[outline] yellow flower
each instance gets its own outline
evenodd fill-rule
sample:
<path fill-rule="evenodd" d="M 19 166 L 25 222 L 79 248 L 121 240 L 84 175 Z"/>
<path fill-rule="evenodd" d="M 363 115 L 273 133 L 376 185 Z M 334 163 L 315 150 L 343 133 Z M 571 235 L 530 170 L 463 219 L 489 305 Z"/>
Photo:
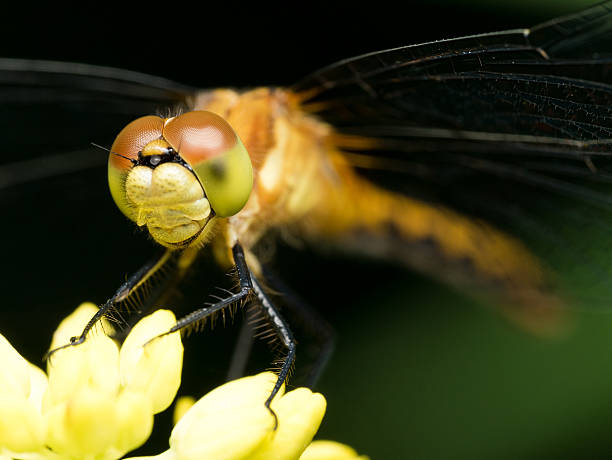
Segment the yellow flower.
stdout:
<path fill-rule="evenodd" d="M 178 333 L 162 336 L 144 346 L 150 339 L 168 330 L 176 322 L 173 313 L 159 310 L 137 323 L 120 348 L 105 333 L 91 333 L 83 344 L 55 352 L 48 365 L 48 375 L 28 362 L 0 335 L 0 459 L 49 460 L 96 460 L 117 459 L 145 442 L 152 430 L 153 415 L 170 406 L 180 385 L 183 350 Z M 283 387 L 270 405 L 279 420 L 276 429 L 274 416 L 264 405 L 276 381 L 276 375 L 267 372 L 230 382 L 213 390 L 195 403 L 182 398 L 175 411 L 180 417 L 171 434 L 169 450 L 157 456 L 139 458 L 162 460 L 366 460 L 349 447 L 329 441 L 312 441 L 324 415 L 326 402 L 322 395 L 301 387 L 285 394 Z M 97 308 L 91 304 L 83 304 L 61 324 L 54 335 L 51 348 L 67 343 L 72 336 L 78 335 Z M 110 331 L 110 326 L 104 322 L 103 331 Z"/>
<path fill-rule="evenodd" d="M 0 375 L 0 447 L 14 451 L 32 451 L 37 450 L 44 445 L 47 428 L 46 421 L 41 413 L 41 406 L 42 396 L 47 386 L 47 379 L 43 372 L 23 359 L 4 337 L 0 336 L 0 361 L 2 365 L 2 371 Z M 0 455 L 4 453 L 0 450 Z"/>
<path fill-rule="evenodd" d="M 369 456 L 359 456 L 355 450 L 343 444 L 332 441 L 320 440 L 311 443 L 301 456 L 300 455 L 299 460 L 369 460 Z"/>
<path fill-rule="evenodd" d="M 270 405 L 278 418 L 278 428 L 274 429 L 275 421 L 273 416 L 264 404 L 272 389 L 276 380 L 276 374 L 267 372 L 226 383 L 210 392 L 193 405 L 178 422 L 172 431 L 169 450 L 157 456 L 143 458 L 162 460 L 203 460 L 210 459 L 221 460 L 298 459 L 318 429 L 325 411 L 326 403 L 322 395 L 304 388 L 300 388 L 285 394 L 283 388 Z"/>
<path fill-rule="evenodd" d="M 105 334 L 91 332 L 84 344 L 55 352 L 48 364 L 48 377 L 39 369 L 23 359 L 4 337 L 0 336 L 0 453 L 9 458 L 46 459 L 90 459 L 95 460 L 116 459 L 145 442 L 152 429 L 154 414 L 163 410 L 171 404 L 180 384 L 183 350 L 178 333 L 164 336 L 143 347 L 147 340 L 168 330 L 175 322 L 174 314 L 166 310 L 160 310 L 138 322 L 121 348 Z M 68 342 L 71 336 L 77 335 L 97 309 L 93 304 L 84 304 L 61 323 L 54 336 L 51 348 Z"/>
<path fill-rule="evenodd" d="M 276 375 L 267 372 L 226 383 L 210 392 L 194 404 L 187 398 L 180 398 L 174 413 L 182 415 L 173 430 L 170 439 L 170 449 L 154 457 L 135 457 L 127 460 L 319 460 L 369 460 L 364 456 L 360 456 L 348 446 L 330 441 L 311 441 L 321 422 L 326 408 L 326 401 L 322 395 L 305 388 L 299 388 L 287 393 L 282 389 L 272 402 L 271 406 L 278 418 L 278 427 L 274 431 L 274 416 L 263 406 L 276 380 Z"/>

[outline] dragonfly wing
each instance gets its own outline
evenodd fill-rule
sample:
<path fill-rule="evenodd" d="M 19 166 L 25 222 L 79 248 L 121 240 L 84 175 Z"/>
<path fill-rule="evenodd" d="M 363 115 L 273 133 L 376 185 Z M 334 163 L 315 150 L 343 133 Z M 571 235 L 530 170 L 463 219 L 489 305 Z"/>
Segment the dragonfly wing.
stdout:
<path fill-rule="evenodd" d="M 609 233 L 612 220 L 612 122 L 610 74 L 612 63 L 612 2 L 607 2 L 577 14 L 544 23 L 534 27 L 403 47 L 360 56 L 326 67 L 293 86 L 304 107 L 337 128 L 337 143 L 350 161 L 376 180 L 372 169 L 387 170 L 383 178 L 386 185 L 433 204 L 441 204 L 470 217 L 484 219 L 520 239 L 550 267 L 555 267 L 558 285 L 582 305 L 606 305 L 610 292 L 608 280 L 612 264 L 600 248 L 610 243 Z"/>
<path fill-rule="evenodd" d="M 11 155 L 4 155 L 0 163 L 0 188 L 59 174 L 63 172 L 73 172 L 105 163 L 107 155 L 90 146 L 93 142 L 109 147 L 117 133 L 117 127 L 122 126 L 136 117 L 185 103 L 194 89 L 164 79 L 126 70 L 75 63 L 2 58 L 0 62 L 0 122 L 2 126 L 4 145 L 18 146 L 19 150 Z"/>
<path fill-rule="evenodd" d="M 611 124 L 609 106 L 612 99 L 609 74 L 612 61 L 612 14 L 609 2 L 575 15 L 545 23 L 533 28 L 486 34 L 392 49 L 345 60 L 314 73 L 294 86 L 293 90 L 304 95 L 304 104 L 342 131 L 383 137 L 442 138 L 458 140 L 486 140 L 489 132 L 491 142 L 531 142 L 536 145 L 545 144 L 544 151 L 552 144 L 561 149 L 579 152 L 602 149 L 608 150 Z"/>

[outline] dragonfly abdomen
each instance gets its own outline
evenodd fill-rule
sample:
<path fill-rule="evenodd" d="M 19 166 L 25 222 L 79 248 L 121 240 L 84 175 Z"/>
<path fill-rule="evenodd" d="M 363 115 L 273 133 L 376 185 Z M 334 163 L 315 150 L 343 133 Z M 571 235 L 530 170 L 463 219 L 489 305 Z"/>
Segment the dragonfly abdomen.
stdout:
<path fill-rule="evenodd" d="M 443 281 L 475 293 L 493 297 L 504 312 L 525 327 L 539 333 L 556 330 L 559 324 L 561 301 L 553 294 L 547 270 L 537 258 L 517 239 L 482 221 L 465 216 L 444 207 L 431 204 L 383 189 L 361 177 L 349 166 L 340 153 L 333 154 L 339 180 L 329 184 L 325 197 L 306 220 L 310 238 L 326 240 L 339 247 L 377 257 L 392 259 L 419 271 L 429 274 Z"/>

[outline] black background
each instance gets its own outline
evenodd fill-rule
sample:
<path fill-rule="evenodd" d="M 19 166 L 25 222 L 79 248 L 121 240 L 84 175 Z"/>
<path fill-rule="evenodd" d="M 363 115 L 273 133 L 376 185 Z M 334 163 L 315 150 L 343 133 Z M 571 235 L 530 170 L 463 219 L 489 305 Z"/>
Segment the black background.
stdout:
<path fill-rule="evenodd" d="M 507 6 L 489 7 L 452 4 L 448 2 L 405 2 L 406 9 L 399 12 L 393 2 L 361 5 L 330 2 L 326 4 L 275 4 L 271 3 L 239 5 L 228 2 L 200 3 L 187 6 L 141 7 L 135 11 L 99 4 L 68 8 L 45 5 L 14 15 L 3 25 L 3 55 L 9 56 L 84 62 L 125 68 L 162 76 L 201 87 L 222 86 L 287 85 L 319 67 L 350 56 L 381 49 L 426 41 L 525 26 L 556 13 L 531 8 L 530 13 L 518 12 Z"/>

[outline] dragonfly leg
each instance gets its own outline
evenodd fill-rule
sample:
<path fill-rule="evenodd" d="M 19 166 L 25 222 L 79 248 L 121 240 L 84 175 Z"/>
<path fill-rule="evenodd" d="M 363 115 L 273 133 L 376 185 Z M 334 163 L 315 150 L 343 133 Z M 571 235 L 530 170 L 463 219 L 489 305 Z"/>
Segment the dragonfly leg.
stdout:
<path fill-rule="evenodd" d="M 245 256 L 242 248 L 239 244 L 235 244 L 232 249 L 240 284 L 240 291 L 225 298 L 212 305 L 199 309 L 177 320 L 176 324 L 166 332 L 149 340 L 148 344 L 158 338 L 186 328 L 195 324 L 209 316 L 245 298 L 253 291 L 256 298 L 279 338 L 288 351 L 282 365 L 275 384 L 269 396 L 265 402 L 266 407 L 275 418 L 275 430 L 278 424 L 277 416 L 270 407 L 271 402 L 280 389 L 290 370 L 295 358 L 296 343 L 287 323 L 281 316 L 277 309 L 270 301 L 257 280 L 251 273 L 246 263 Z"/>
<path fill-rule="evenodd" d="M 48 351 L 44 357 L 44 360 L 48 360 L 53 354 L 62 349 L 78 345 L 84 342 L 88 333 L 98 321 L 99 321 L 115 307 L 117 303 L 127 300 L 133 292 L 162 267 L 169 259 L 171 255 L 171 251 L 166 250 L 150 260 L 128 278 L 117 290 L 112 297 L 105 302 L 88 322 L 79 336 L 71 337 L 70 342 L 66 344 Z"/>
<path fill-rule="evenodd" d="M 277 424 L 276 416 L 270 408 L 270 404 L 287 377 L 295 359 L 296 347 L 296 342 L 290 329 L 288 324 L 280 314 L 278 310 L 269 299 L 257 279 L 251 273 L 251 279 L 254 292 L 264 312 L 268 317 L 273 328 L 284 346 L 287 350 L 287 354 L 284 359 L 274 387 L 270 395 L 265 403 L 266 407 L 274 414 L 276 422 L 275 429 Z"/>
<path fill-rule="evenodd" d="M 283 305 L 294 326 L 299 325 L 300 330 L 316 341 L 315 349 L 311 351 L 309 371 L 304 378 L 304 385 L 311 388 L 315 386 L 328 363 L 334 351 L 336 339 L 336 334 L 331 324 L 323 318 L 315 308 L 303 299 L 283 282 L 276 274 L 267 267 L 263 266 L 263 275 L 268 285 L 274 290 L 282 294 Z"/>
<path fill-rule="evenodd" d="M 179 319 L 173 327 L 164 333 L 151 339 L 149 343 L 159 337 L 184 329 L 193 325 L 213 314 L 245 298 L 251 292 L 252 288 L 251 280 L 249 270 L 247 266 L 243 250 L 239 244 L 235 244 L 232 250 L 239 278 L 240 286 L 239 292 L 231 295 L 214 304 L 199 309 Z"/>
<path fill-rule="evenodd" d="M 315 386 L 333 353 L 335 346 L 335 330 L 318 312 L 314 307 L 305 301 L 285 284 L 277 275 L 266 266 L 262 266 L 263 276 L 267 283 L 273 290 L 282 293 L 283 308 L 289 315 L 293 325 L 297 324 L 302 332 L 316 341 L 316 345 L 310 350 L 308 371 L 306 375 L 300 378 L 304 385 L 311 388 Z M 241 377 L 245 374 L 246 364 L 254 341 L 255 333 L 250 317 L 244 318 L 232 357 L 227 377 L 228 381 Z"/>

